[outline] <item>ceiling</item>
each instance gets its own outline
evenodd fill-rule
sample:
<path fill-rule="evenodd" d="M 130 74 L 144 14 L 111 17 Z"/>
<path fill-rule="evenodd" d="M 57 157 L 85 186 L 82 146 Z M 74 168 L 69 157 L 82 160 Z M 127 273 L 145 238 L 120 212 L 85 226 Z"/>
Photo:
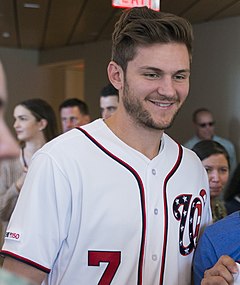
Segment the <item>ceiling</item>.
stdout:
<path fill-rule="evenodd" d="M 111 39 L 111 35 L 114 24 L 118 18 L 121 10 L 111 6 L 111 0 L 0 0 L 0 47 L 9 47 L 23 49 L 31 49 L 46 50 L 91 42 Z M 240 0 L 161 0 L 160 6 L 162 11 L 174 13 L 187 18 L 194 24 L 235 16 L 240 16 Z M 143 0 L 127 0 L 139 3 Z M 31 4 L 35 7 L 29 8 L 25 8 Z"/>

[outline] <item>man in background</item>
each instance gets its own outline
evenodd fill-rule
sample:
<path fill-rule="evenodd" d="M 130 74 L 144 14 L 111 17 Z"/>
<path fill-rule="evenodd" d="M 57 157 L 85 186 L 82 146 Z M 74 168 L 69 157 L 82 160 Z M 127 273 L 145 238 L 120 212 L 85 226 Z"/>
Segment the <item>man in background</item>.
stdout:
<path fill-rule="evenodd" d="M 103 88 L 101 91 L 100 96 L 100 109 L 102 118 L 105 119 L 109 118 L 117 109 L 119 101 L 119 97 L 118 90 L 110 83 L 104 87 Z"/>
<path fill-rule="evenodd" d="M 234 146 L 230 141 L 224 138 L 215 135 L 215 122 L 213 116 L 213 115 L 208 109 L 204 108 L 200 108 L 196 110 L 195 110 L 193 114 L 192 119 L 195 129 L 196 134 L 189 140 L 183 145 L 191 150 L 195 144 L 202 140 L 213 140 L 219 143 L 224 146 L 224 147 L 227 151 L 229 155 L 230 161 L 230 170 L 231 172 L 235 169 L 237 165 L 236 154 Z"/>
<path fill-rule="evenodd" d="M 69 98 L 71 99 L 67 99 L 60 104 L 59 109 L 61 121 L 62 129 L 63 133 L 67 132 L 75 127 L 84 125 L 90 122 L 90 118 L 89 111 L 87 104 L 83 101 L 77 98 Z"/>

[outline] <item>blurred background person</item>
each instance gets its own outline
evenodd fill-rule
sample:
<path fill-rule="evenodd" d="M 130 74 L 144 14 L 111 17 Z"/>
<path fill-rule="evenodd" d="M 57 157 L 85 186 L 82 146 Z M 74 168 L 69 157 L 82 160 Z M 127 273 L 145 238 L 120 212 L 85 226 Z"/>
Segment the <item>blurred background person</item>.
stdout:
<path fill-rule="evenodd" d="M 109 118 L 117 109 L 119 101 L 119 97 L 118 90 L 110 83 L 104 87 L 103 88 L 101 91 L 100 96 L 100 110 L 102 118 L 105 119 Z"/>
<path fill-rule="evenodd" d="M 2 159 L 9 158 L 13 158 L 18 156 L 20 150 L 17 142 L 11 133 L 4 119 L 4 115 L 6 107 L 7 101 L 7 90 L 5 74 L 1 61 L 0 64 L 0 160 Z"/>
<path fill-rule="evenodd" d="M 208 140 L 204 140 L 197 143 L 192 149 L 196 153 L 200 159 L 207 172 L 209 181 L 210 193 L 210 200 L 213 219 L 213 223 L 214 222 L 221 219 L 227 215 L 227 212 L 224 203 L 221 198 L 222 191 L 228 181 L 229 175 L 229 170 L 230 166 L 228 153 L 224 147 L 216 141 Z"/>
<path fill-rule="evenodd" d="M 19 158 L 11 163 L 7 160 L 2 162 L 0 166 L 0 202 L 1 238 L 1 245 L 2 245 L 4 233 L 9 219 L 17 201 L 19 193 L 23 185 L 28 168 L 33 154 L 46 143 L 58 135 L 57 128 L 57 123 L 55 114 L 51 106 L 45 101 L 41 99 L 31 99 L 20 102 L 14 109 L 14 128 L 21 147 Z"/>
<path fill-rule="evenodd" d="M 238 164 L 238 165 L 233 173 L 229 182 L 226 188 L 224 193 L 224 197 L 225 205 L 227 210 L 227 214 L 230 214 L 236 211 L 240 210 L 240 164 Z"/>
<path fill-rule="evenodd" d="M 62 130 L 63 133 L 68 131 L 76 127 L 84 125 L 90 122 L 91 120 L 90 118 L 88 105 L 83 101 L 77 98 L 71 98 L 65 100 L 60 104 L 59 109 L 61 122 Z"/>
<path fill-rule="evenodd" d="M 195 136 L 193 136 L 190 140 L 185 143 L 184 142 L 184 146 L 190 149 L 192 149 L 196 143 L 197 143 L 202 140 L 213 140 L 219 143 L 225 148 L 228 153 L 230 161 L 231 171 L 232 172 L 233 172 L 237 165 L 236 153 L 235 148 L 231 141 L 228 140 L 219 136 L 215 135 L 215 121 L 213 117 L 213 115 L 208 109 L 204 108 L 199 108 L 193 113 L 192 118 L 195 130 Z"/>

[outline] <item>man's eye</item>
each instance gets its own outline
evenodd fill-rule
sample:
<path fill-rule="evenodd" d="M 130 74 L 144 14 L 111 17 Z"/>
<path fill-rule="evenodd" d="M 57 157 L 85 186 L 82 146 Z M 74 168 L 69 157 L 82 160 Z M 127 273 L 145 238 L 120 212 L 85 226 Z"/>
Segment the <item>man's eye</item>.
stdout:
<path fill-rule="evenodd" d="M 148 73 L 144 75 L 147 77 L 155 79 L 153 78 L 159 78 L 159 75 L 155 73 Z"/>
<path fill-rule="evenodd" d="M 177 74 L 174 76 L 175 80 L 176 80 L 180 81 L 185 80 L 189 78 L 189 74 L 188 73 L 184 74 L 186 73 L 180 73 L 182 74 Z"/>
<path fill-rule="evenodd" d="M 184 75 L 177 75 L 176 74 L 175 79 L 179 80 L 183 80 L 187 77 Z"/>

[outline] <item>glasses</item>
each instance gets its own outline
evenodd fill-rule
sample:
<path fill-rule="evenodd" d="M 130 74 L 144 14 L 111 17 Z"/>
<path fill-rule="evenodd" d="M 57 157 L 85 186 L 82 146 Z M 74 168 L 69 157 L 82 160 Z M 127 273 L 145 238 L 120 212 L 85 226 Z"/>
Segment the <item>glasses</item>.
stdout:
<path fill-rule="evenodd" d="M 206 128 L 204 127 L 210 126 L 210 127 L 214 126 L 215 122 L 207 122 L 209 123 L 205 123 L 197 124 L 202 128 Z"/>

